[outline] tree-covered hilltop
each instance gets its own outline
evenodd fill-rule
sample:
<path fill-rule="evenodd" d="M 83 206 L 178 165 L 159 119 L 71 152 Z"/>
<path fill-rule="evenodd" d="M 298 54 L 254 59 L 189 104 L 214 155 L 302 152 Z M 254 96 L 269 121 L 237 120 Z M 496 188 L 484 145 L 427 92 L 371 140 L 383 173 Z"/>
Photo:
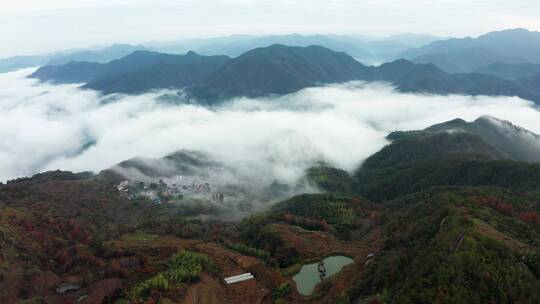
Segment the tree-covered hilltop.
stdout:
<path fill-rule="evenodd" d="M 469 124 L 459 119 L 433 126 L 422 131 L 394 132 L 388 136 L 392 143 L 370 157 L 365 162 L 354 174 L 353 183 L 353 191 L 373 200 L 380 201 L 395 198 L 405 194 L 421 191 L 433 186 L 455 185 L 472 186 L 491 186 L 520 191 L 532 191 L 540 187 L 540 165 L 524 161 L 538 161 L 538 156 L 535 152 L 540 150 L 540 140 L 538 135 L 496 119 L 484 117 Z"/>
<path fill-rule="evenodd" d="M 361 80 L 372 81 L 377 79 L 377 74 L 371 67 L 367 67 L 345 53 L 337 52 L 320 46 L 294 47 L 276 44 L 268 47 L 260 48 L 249 51 L 232 60 L 211 75 L 205 80 L 188 89 L 190 93 L 198 99 L 210 101 L 217 101 L 240 96 L 255 97 L 274 94 L 279 95 L 291 93 L 307 87 L 312 87 L 332 83 L 340 83 L 355 80 Z"/>
<path fill-rule="evenodd" d="M 473 135 L 477 136 L 490 146 L 505 158 L 519 161 L 540 162 L 540 136 L 523 128 L 514 125 L 510 122 L 498 119 L 491 116 L 483 116 L 471 122 L 467 122 L 461 119 L 457 119 L 434 125 L 421 131 L 395 132 L 388 135 L 388 140 L 392 140 L 404 139 L 409 136 L 411 137 L 432 135 L 440 133 L 460 133 Z"/>

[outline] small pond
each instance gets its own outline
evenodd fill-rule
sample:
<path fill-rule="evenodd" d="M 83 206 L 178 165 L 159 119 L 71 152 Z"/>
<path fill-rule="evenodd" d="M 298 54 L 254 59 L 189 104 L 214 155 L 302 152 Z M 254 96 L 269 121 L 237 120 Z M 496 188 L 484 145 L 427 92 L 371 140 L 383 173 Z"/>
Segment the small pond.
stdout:
<path fill-rule="evenodd" d="M 311 264 L 307 264 L 302 267 L 299 273 L 294 276 L 293 279 L 297 284 L 298 292 L 303 295 L 308 296 L 312 294 L 314 290 L 316 285 L 321 282 L 319 275 L 318 266 L 318 262 L 316 262 Z M 341 271 L 343 267 L 353 262 L 353 259 L 345 256 L 331 256 L 323 259 L 325 266 L 326 270 L 326 274 L 325 279 Z"/>

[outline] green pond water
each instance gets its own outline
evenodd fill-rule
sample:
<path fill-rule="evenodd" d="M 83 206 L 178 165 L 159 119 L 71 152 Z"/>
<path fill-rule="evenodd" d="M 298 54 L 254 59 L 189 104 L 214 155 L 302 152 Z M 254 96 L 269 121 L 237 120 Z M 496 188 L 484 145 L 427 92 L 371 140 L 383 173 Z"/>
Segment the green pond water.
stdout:
<path fill-rule="evenodd" d="M 318 262 L 310 264 L 307 264 L 302 267 L 299 273 L 294 276 L 293 279 L 296 283 L 298 291 L 300 294 L 308 296 L 312 294 L 314 290 L 316 285 L 322 281 L 319 276 L 318 267 Z M 343 267 L 353 262 L 353 259 L 345 256 L 331 256 L 323 259 L 326 269 L 326 274 L 325 279 L 341 271 Z"/>

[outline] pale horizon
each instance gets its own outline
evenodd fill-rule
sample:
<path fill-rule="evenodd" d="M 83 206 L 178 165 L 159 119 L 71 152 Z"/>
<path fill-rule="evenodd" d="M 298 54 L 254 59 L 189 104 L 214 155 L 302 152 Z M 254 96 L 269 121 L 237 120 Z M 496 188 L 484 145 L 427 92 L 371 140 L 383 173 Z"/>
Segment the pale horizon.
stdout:
<path fill-rule="evenodd" d="M 404 33 L 415 33 L 446 37 L 478 36 L 488 32 L 514 28 L 525 28 L 532 31 L 540 30 L 540 19 L 535 12 L 540 11 L 540 2 L 525 0 L 508 3 L 500 0 L 486 1 L 427 1 L 423 0 L 407 1 L 364 1 L 336 0 L 331 2 L 301 0 L 293 2 L 285 0 L 272 1 L 234 0 L 161 0 L 155 1 L 139 0 L 133 1 L 119 0 L 103 1 L 61 0 L 53 1 L 23 0 L 16 3 L 0 3 L 0 34 L 4 39 L 0 52 L 1 58 L 19 55 L 33 55 L 77 48 L 85 48 L 97 45 L 126 44 L 142 44 L 154 41 L 171 41 L 187 39 L 238 35 L 323 34 L 361 35 L 381 37 Z"/>

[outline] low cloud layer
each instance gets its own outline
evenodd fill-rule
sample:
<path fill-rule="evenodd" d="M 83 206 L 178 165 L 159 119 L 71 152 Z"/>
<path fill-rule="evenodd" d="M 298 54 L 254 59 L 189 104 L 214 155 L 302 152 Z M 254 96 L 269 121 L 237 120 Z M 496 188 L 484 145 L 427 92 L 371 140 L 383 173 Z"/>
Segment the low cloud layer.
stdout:
<path fill-rule="evenodd" d="M 395 93 L 389 85 L 353 83 L 308 89 L 282 97 L 252 100 L 243 98 L 232 101 L 215 110 L 193 105 L 173 105 L 160 102 L 158 97 L 168 92 L 158 92 L 137 96 L 116 96 L 106 100 L 96 92 L 80 90 L 77 85 L 51 85 L 24 78 L 33 70 L 23 70 L 0 75 L 0 181 L 26 176 L 46 170 L 99 171 L 134 156 L 157 157 L 182 149 L 203 151 L 230 166 L 242 169 L 259 178 L 290 182 L 300 177 L 305 169 L 316 161 L 323 160 L 347 170 L 353 170 L 367 157 L 387 144 L 385 137 L 390 131 L 419 129 L 455 118 L 472 120 L 482 115 L 491 115 L 512 122 L 540 134 L 540 112 L 529 102 L 516 98 L 501 97 L 431 96 Z"/>

